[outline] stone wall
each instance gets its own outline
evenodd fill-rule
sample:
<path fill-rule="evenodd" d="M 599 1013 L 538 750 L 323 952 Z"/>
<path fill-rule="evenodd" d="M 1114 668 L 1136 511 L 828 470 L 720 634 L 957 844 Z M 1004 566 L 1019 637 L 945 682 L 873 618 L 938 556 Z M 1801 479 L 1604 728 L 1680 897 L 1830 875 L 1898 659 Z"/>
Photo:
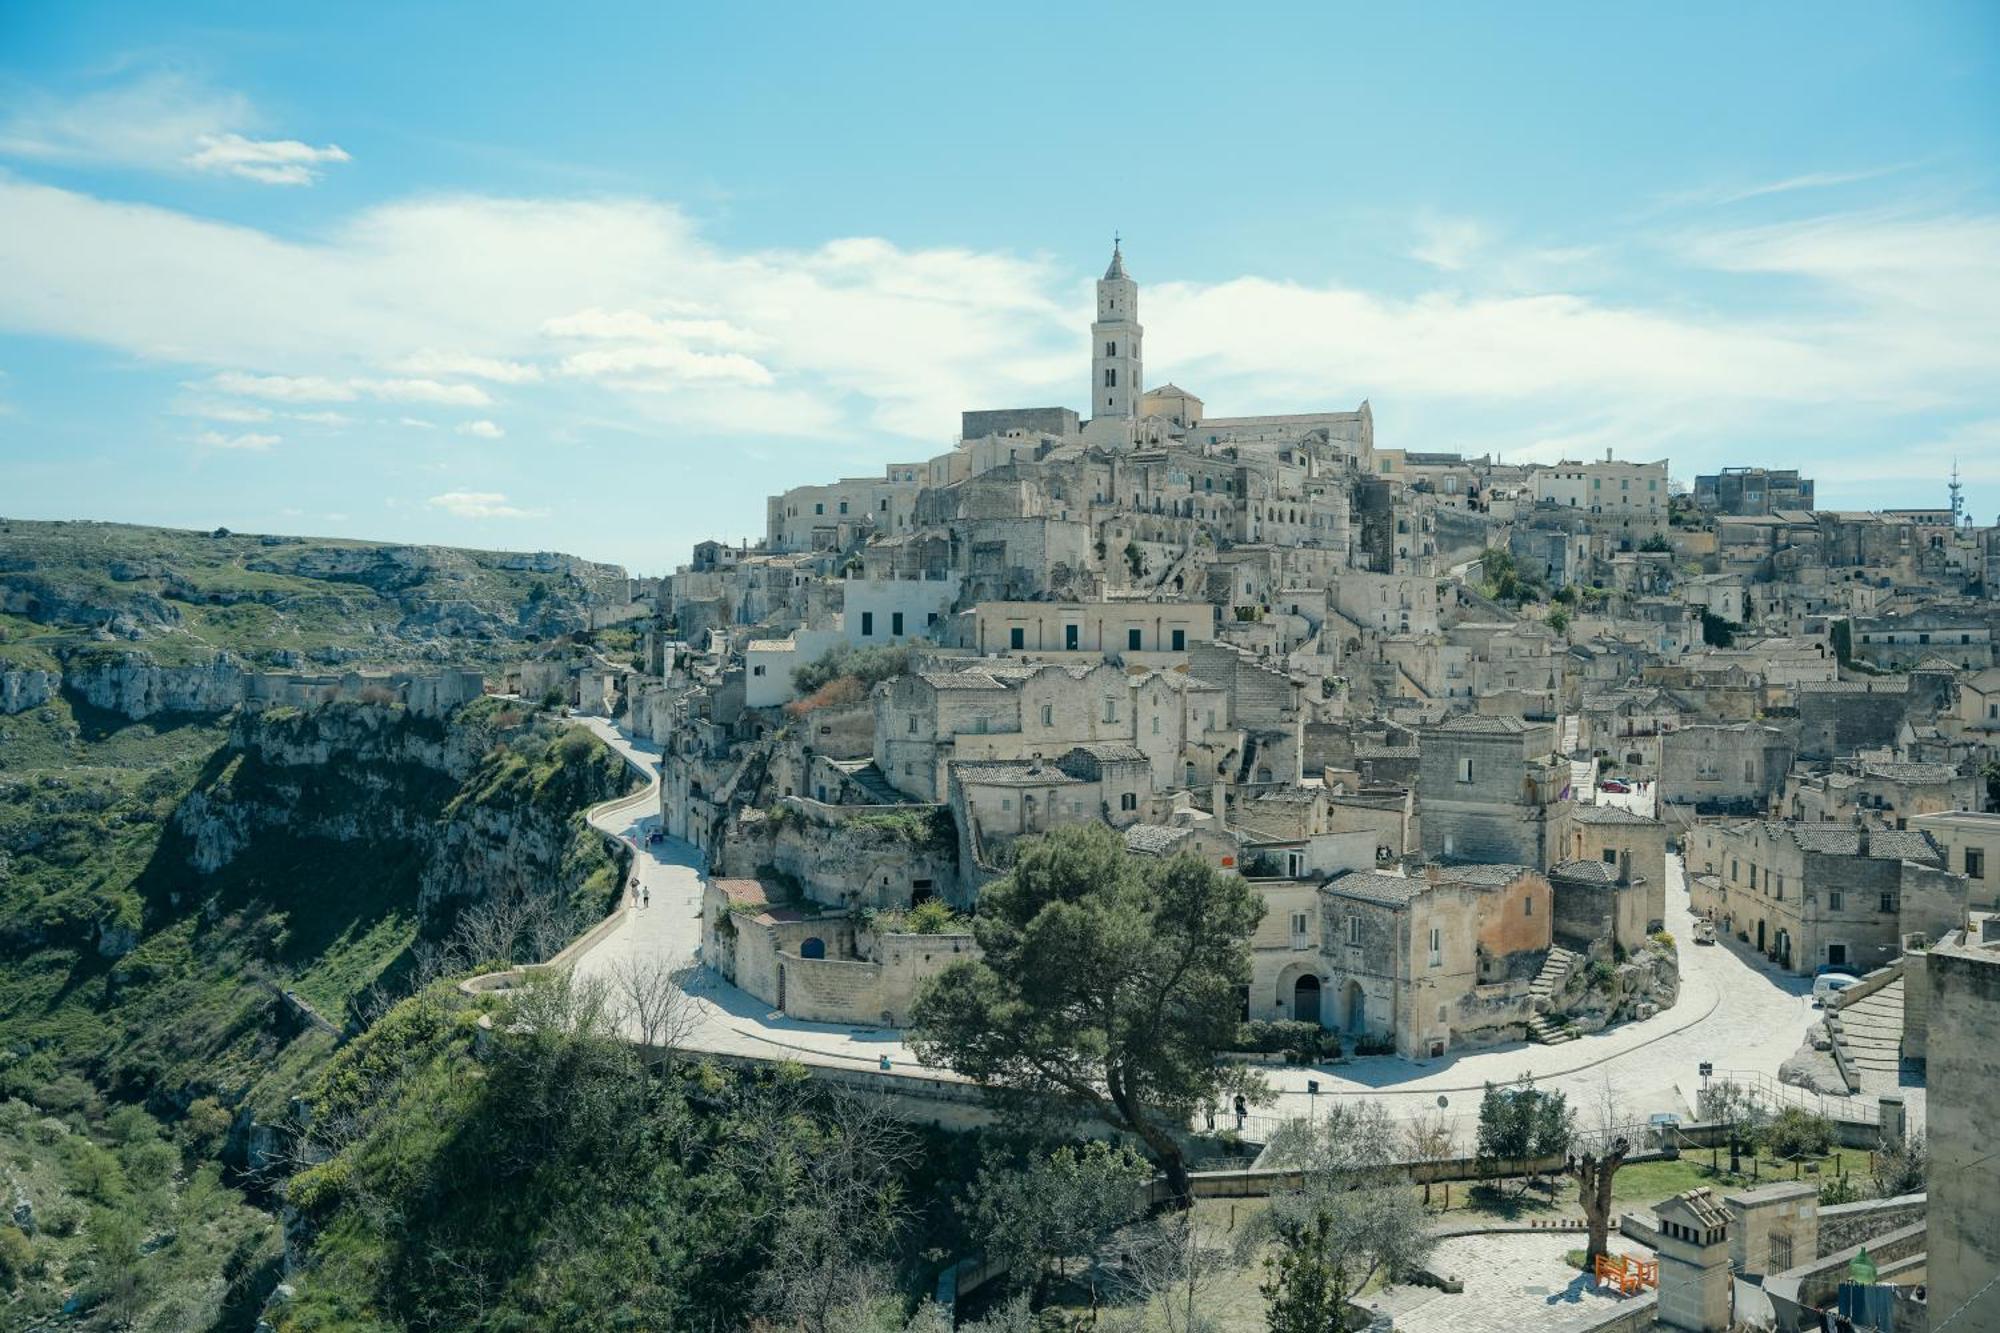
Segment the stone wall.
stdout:
<path fill-rule="evenodd" d="M 1819 1211 L 1819 1233 L 1818 1254 L 1822 1256 L 1870 1241 L 1877 1235 L 1923 1221 L 1927 1212 L 1927 1194 L 1920 1193 L 1823 1207 Z"/>

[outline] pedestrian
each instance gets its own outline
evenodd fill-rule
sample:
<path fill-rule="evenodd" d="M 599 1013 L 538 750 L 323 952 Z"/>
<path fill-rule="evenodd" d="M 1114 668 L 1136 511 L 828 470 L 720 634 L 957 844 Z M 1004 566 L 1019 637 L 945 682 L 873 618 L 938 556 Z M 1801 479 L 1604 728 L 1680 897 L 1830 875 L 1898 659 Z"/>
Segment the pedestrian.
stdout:
<path fill-rule="evenodd" d="M 649 908 L 650 904 L 650 892 L 649 888 L 641 888 L 641 904 L 642 908 Z"/>
<path fill-rule="evenodd" d="M 1247 1101 L 1245 1096 L 1239 1092 L 1234 1099 L 1234 1108 L 1237 1132 L 1241 1132 L 1244 1128 L 1247 1115 Z"/>
<path fill-rule="evenodd" d="M 1205 1107 L 1206 1130 L 1213 1133 L 1215 1126 L 1215 1106 L 1211 1101 Z"/>

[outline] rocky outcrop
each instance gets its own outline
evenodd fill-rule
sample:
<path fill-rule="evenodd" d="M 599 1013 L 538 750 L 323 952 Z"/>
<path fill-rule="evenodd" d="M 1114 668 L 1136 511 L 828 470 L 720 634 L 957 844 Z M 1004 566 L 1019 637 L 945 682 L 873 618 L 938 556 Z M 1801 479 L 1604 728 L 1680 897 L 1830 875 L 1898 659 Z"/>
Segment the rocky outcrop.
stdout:
<path fill-rule="evenodd" d="M 62 688 L 89 705 L 137 721 L 165 713 L 222 713 L 242 702 L 245 692 L 245 671 L 239 661 L 224 653 L 202 662 L 183 666 L 161 666 L 143 652 L 81 658 L 66 664 L 62 674 Z"/>
<path fill-rule="evenodd" d="M 41 669 L 0 667 L 0 714 L 13 715 L 44 704 L 56 694 L 62 677 L 56 672 Z"/>

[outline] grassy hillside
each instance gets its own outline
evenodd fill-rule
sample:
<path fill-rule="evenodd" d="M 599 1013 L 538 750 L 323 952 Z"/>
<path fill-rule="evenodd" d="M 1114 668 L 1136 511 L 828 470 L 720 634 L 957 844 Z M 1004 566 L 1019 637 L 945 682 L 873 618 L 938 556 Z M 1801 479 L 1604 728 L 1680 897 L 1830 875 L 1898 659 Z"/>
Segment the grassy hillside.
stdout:
<path fill-rule="evenodd" d="M 33 1235 L 0 1227 L 0 1290 L 18 1293 L 0 1322 L 9 1327 L 73 1303 L 84 1327 L 247 1328 L 275 1280 L 279 1238 L 258 1173 L 286 1143 L 269 1129 L 341 1044 L 288 994 L 342 1027 L 358 1014 L 357 998 L 406 985 L 420 944 L 447 936 L 465 904 L 528 897 L 546 901 L 544 936 L 508 935 L 500 949 L 525 954 L 609 909 L 623 871 L 579 813 L 634 781 L 621 759 L 557 719 L 489 699 L 438 722 L 387 704 L 345 703 L 221 719 L 91 717 L 61 696 L 0 723 L 0 1118 L 0 1164 L 39 1220 Z"/>
<path fill-rule="evenodd" d="M 506 656 L 510 648 L 588 626 L 588 606 L 624 600 L 624 570 L 566 556 L 394 545 L 325 538 L 213 533 L 88 522 L 47 522 L 0 519 L 0 662 L 47 669 L 83 648 L 108 645 L 142 648 L 162 666 L 201 661 L 224 649 L 257 664 L 291 666 L 352 661 L 440 660 L 468 666 Z"/>

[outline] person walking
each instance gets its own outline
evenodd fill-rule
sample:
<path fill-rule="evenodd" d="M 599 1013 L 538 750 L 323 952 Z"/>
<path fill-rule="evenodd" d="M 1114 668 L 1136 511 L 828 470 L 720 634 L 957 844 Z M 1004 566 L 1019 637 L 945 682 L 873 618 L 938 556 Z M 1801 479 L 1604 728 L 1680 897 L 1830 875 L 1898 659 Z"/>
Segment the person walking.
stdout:
<path fill-rule="evenodd" d="M 1237 1132 L 1241 1132 L 1244 1128 L 1247 1115 L 1248 1104 L 1245 1095 L 1238 1093 L 1234 1099 L 1234 1108 Z"/>
<path fill-rule="evenodd" d="M 641 908 L 649 908 L 650 904 L 650 892 L 649 888 L 641 888 Z"/>

